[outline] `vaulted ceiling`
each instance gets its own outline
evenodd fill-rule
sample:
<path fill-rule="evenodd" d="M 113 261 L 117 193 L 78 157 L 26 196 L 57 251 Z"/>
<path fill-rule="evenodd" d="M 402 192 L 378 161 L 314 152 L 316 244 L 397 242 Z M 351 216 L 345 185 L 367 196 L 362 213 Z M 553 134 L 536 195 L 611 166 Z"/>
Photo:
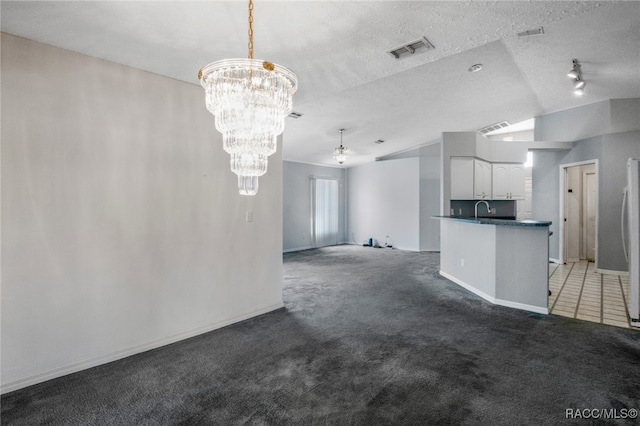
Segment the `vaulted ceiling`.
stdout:
<path fill-rule="evenodd" d="M 518 122 L 538 115 L 607 99 L 640 97 L 640 2 L 578 1 L 272 1 L 254 0 L 255 57 L 288 67 L 298 75 L 299 89 L 294 98 L 294 111 L 304 114 L 299 119 L 287 118 L 282 154 L 285 160 L 336 166 L 331 154 L 340 141 L 339 129 L 344 127 L 344 143 L 352 152 L 346 166 L 362 164 L 380 157 L 436 142 L 443 131 L 472 131 L 500 121 Z M 245 1 L 154 1 L 1 1 L 1 31 L 181 80 L 198 85 L 197 72 L 203 65 L 216 60 L 247 56 L 247 6 Z M 398 60 L 386 52 L 425 36 L 435 47 Z M 583 97 L 576 97 L 567 74 L 575 57 L 580 61 L 586 86 Z M 522 37 L 517 34 L 542 27 L 543 34 Z M 482 70 L 473 73 L 468 70 L 473 64 L 483 64 Z"/>

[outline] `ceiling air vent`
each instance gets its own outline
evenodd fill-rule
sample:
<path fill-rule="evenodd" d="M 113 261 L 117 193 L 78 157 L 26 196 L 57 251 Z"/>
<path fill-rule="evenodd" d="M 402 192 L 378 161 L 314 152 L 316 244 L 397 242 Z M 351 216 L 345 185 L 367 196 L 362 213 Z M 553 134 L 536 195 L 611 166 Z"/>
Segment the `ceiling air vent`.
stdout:
<path fill-rule="evenodd" d="M 380 144 L 384 143 L 384 140 L 379 139 L 374 142 L 376 144 Z"/>
<path fill-rule="evenodd" d="M 498 123 L 487 126 L 479 130 L 480 133 L 485 134 L 490 133 L 494 131 L 502 129 L 510 126 L 510 125 L 507 121 L 503 121 Z"/>
<path fill-rule="evenodd" d="M 292 111 L 288 116 L 288 117 L 296 119 L 300 118 L 304 114 Z"/>
<path fill-rule="evenodd" d="M 422 37 L 422 38 L 386 52 L 398 60 L 414 54 L 418 52 L 423 52 L 429 50 L 434 49 L 433 45 L 426 37 Z"/>
<path fill-rule="evenodd" d="M 518 33 L 518 37 L 525 37 L 544 34 L 544 30 L 542 26 L 538 28 Z"/>

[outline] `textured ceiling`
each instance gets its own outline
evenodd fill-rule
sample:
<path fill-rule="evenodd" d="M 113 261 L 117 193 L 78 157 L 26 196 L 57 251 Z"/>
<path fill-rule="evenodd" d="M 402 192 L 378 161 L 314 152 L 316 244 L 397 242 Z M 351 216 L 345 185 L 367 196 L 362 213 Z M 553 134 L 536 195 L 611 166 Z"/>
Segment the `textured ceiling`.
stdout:
<path fill-rule="evenodd" d="M 284 65 L 297 73 L 300 88 L 294 99 L 294 110 L 304 114 L 300 119 L 287 119 L 282 156 L 288 160 L 336 166 L 330 152 L 340 143 L 338 129 L 345 128 L 344 143 L 353 153 L 345 166 L 365 163 L 381 157 L 437 141 L 442 131 L 470 131 L 504 120 L 514 123 L 545 113 L 612 98 L 640 97 L 640 2 L 550 1 L 442 1 L 436 2 L 372 1 L 368 2 L 270 1 L 254 0 L 255 57 Z M 1 1 L 1 31 L 196 84 L 198 71 L 204 64 L 221 59 L 247 56 L 247 13 L 245 1 L 218 2 L 64 1 Z M 403 60 L 394 60 L 386 51 L 425 36 L 436 48 Z M 566 76 L 573 58 L 579 58 L 587 85 L 584 97 L 573 96 L 571 82 Z M 544 34 L 520 39 L 516 33 L 544 26 Z M 469 74 L 468 68 L 477 62 L 485 65 L 481 71 Z M 374 144 L 380 138 L 386 143 Z"/>

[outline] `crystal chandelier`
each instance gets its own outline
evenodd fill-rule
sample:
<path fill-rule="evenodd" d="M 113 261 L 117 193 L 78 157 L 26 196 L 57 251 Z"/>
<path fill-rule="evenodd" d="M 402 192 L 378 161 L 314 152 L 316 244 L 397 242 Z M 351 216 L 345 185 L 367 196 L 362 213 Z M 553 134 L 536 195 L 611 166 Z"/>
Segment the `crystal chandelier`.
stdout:
<path fill-rule="evenodd" d="M 347 154 L 346 153 L 348 149 L 349 148 L 343 147 L 342 140 L 342 135 L 345 129 L 341 129 L 339 130 L 340 134 L 340 146 L 336 148 L 335 149 L 333 153 L 333 158 L 336 159 L 339 164 L 343 164 L 348 158 Z"/>
<path fill-rule="evenodd" d="M 258 190 L 258 178 L 267 172 L 267 157 L 277 151 L 277 136 L 284 131 L 284 119 L 292 111 L 292 97 L 297 89 L 297 79 L 294 73 L 285 67 L 262 60 L 253 59 L 253 1 L 249 0 L 249 26 L 248 59 L 241 58 L 221 60 L 208 64 L 199 71 L 198 77 L 206 93 L 206 107 L 215 117 L 215 127 L 223 136 L 223 148 L 230 156 L 231 171 L 238 176 L 239 193 L 243 195 L 255 195 Z"/>

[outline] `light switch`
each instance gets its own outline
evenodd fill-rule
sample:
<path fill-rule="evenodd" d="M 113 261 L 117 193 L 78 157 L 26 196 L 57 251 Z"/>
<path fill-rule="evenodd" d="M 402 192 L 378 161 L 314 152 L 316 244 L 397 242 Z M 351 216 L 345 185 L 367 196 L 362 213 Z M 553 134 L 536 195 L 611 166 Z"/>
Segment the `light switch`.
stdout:
<path fill-rule="evenodd" d="M 253 212 L 251 211 L 247 211 L 246 214 L 246 222 L 252 222 L 253 220 Z"/>

